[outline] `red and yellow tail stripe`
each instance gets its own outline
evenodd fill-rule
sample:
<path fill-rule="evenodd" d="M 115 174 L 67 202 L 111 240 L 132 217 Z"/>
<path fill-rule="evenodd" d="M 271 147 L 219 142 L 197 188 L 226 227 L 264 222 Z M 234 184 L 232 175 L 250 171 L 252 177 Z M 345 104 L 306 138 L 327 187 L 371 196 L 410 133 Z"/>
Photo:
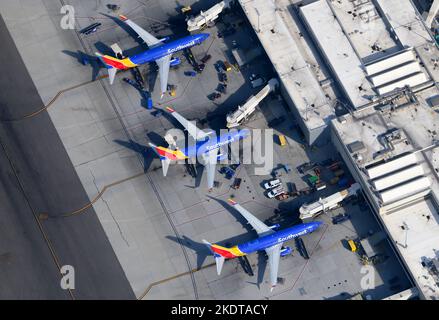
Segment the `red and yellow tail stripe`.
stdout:
<path fill-rule="evenodd" d="M 156 151 L 159 155 L 160 157 L 164 157 L 169 159 L 172 160 L 183 160 L 189 158 L 180 150 L 173 150 L 163 147 L 155 147 Z"/>
<path fill-rule="evenodd" d="M 211 247 L 212 250 L 216 253 L 220 255 L 225 258 L 234 258 L 245 255 L 246 254 L 239 250 L 238 246 L 236 246 L 229 248 L 224 247 L 216 244 L 212 244 Z"/>
<path fill-rule="evenodd" d="M 138 66 L 138 65 L 134 63 L 129 59 L 131 58 L 117 59 L 117 58 L 106 55 L 101 55 L 100 57 L 104 63 L 119 70 L 123 70 L 131 68 Z"/>

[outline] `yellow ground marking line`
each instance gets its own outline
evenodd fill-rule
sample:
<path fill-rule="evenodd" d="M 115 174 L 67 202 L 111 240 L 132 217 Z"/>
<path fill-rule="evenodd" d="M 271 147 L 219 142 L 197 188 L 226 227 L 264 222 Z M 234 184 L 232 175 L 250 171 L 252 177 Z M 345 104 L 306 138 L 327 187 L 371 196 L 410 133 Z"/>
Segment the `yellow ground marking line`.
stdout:
<path fill-rule="evenodd" d="M 27 114 L 19 118 L 13 119 L 7 119 L 1 121 L 5 122 L 13 122 L 22 120 L 30 118 L 35 116 L 46 110 L 51 106 L 52 106 L 57 99 L 64 93 L 78 88 L 94 82 L 108 77 L 108 75 L 103 75 L 98 77 L 94 80 L 87 81 L 71 87 L 61 90 L 52 98 L 48 104 L 44 106 L 40 109 L 33 112 Z"/>
<path fill-rule="evenodd" d="M 119 180 L 104 186 L 102 190 L 95 196 L 92 201 L 80 208 L 74 211 L 67 213 L 64 214 L 60 217 L 68 217 L 80 214 L 81 213 L 93 206 L 93 204 L 97 202 L 103 195 L 110 188 L 128 181 L 142 176 L 146 174 L 143 172 L 138 174 Z"/>
<path fill-rule="evenodd" d="M 156 282 L 151 283 L 144 292 L 144 293 L 137 298 L 137 300 L 142 300 L 149 292 L 153 287 L 158 285 L 175 279 L 183 276 L 188 275 L 207 268 L 212 266 L 216 264 L 217 263 L 210 263 L 210 264 L 203 266 L 199 268 L 191 269 L 193 270 L 189 271 L 175 275 L 171 277 L 160 280 Z"/>

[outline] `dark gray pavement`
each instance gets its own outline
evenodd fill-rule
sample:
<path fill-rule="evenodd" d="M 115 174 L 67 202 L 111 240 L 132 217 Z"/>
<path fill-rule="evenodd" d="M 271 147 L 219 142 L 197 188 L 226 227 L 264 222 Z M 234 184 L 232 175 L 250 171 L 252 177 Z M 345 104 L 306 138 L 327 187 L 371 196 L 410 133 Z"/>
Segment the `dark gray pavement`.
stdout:
<path fill-rule="evenodd" d="M 16 121 L 8 121 L 8 119 L 18 119 L 24 115 L 41 108 L 43 104 L 1 16 L 0 17 L 0 39 L 2 46 L 0 53 L 0 239 L 0 299 L 69 299 L 73 298 L 80 299 L 136 299 L 102 227 L 93 209 L 89 209 L 82 214 L 67 218 L 61 216 L 86 204 L 89 200 L 67 154 L 55 128 L 46 112 L 30 118 Z M 75 269 L 75 289 L 70 293 L 60 288 L 60 274 L 58 268 L 63 265 L 72 265 Z M 38 220 L 39 213 L 49 213 L 49 220 Z"/>

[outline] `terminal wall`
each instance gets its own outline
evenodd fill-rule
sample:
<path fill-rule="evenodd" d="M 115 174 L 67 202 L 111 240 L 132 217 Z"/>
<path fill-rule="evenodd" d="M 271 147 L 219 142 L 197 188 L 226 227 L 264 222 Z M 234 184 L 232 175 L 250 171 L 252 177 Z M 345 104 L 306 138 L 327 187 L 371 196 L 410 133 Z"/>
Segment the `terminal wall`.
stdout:
<path fill-rule="evenodd" d="M 309 128 L 307 124 L 298 110 L 286 89 L 281 78 L 280 81 L 280 92 L 283 98 L 286 102 L 289 108 L 292 112 L 303 134 L 304 134 L 307 145 L 311 146 L 312 145 L 323 145 L 327 144 L 330 140 L 330 135 L 328 126 L 326 125 L 314 128 Z"/>

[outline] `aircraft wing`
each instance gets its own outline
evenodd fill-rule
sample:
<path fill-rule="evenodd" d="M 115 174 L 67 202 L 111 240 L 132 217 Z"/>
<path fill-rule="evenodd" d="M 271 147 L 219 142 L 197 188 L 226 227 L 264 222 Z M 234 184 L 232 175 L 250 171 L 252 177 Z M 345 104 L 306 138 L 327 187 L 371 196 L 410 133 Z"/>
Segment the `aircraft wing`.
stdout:
<path fill-rule="evenodd" d="M 159 68 L 159 72 L 160 84 L 162 96 L 167 90 L 168 78 L 170 65 L 171 55 L 167 55 L 155 61 L 157 64 Z"/>
<path fill-rule="evenodd" d="M 212 189 L 213 187 L 215 175 L 217 161 L 218 149 L 214 149 L 214 150 L 209 151 L 209 153 L 202 154 L 205 161 L 205 168 L 207 172 L 207 179 L 208 189 Z"/>
<path fill-rule="evenodd" d="M 188 132 L 195 140 L 204 140 L 209 134 L 209 133 L 197 128 L 195 124 L 194 123 L 189 121 L 177 112 L 171 108 L 167 107 L 166 109 L 173 115 L 175 119 L 179 121 L 179 122 Z"/>
<path fill-rule="evenodd" d="M 135 31 L 138 35 L 148 46 L 148 47 L 155 46 L 162 43 L 159 40 L 142 28 L 135 23 L 133 21 L 122 15 L 119 15 L 120 19 L 123 21 Z"/>
<path fill-rule="evenodd" d="M 256 231 L 258 235 L 267 234 L 273 233 L 274 231 L 244 208 L 240 205 L 234 201 L 229 199 L 229 201 L 233 206 L 248 222 Z"/>
<path fill-rule="evenodd" d="M 272 288 L 277 285 L 278 272 L 280 257 L 280 251 L 283 243 L 279 243 L 266 249 L 265 250 L 268 256 L 268 260 L 270 275 L 270 283 Z"/>

